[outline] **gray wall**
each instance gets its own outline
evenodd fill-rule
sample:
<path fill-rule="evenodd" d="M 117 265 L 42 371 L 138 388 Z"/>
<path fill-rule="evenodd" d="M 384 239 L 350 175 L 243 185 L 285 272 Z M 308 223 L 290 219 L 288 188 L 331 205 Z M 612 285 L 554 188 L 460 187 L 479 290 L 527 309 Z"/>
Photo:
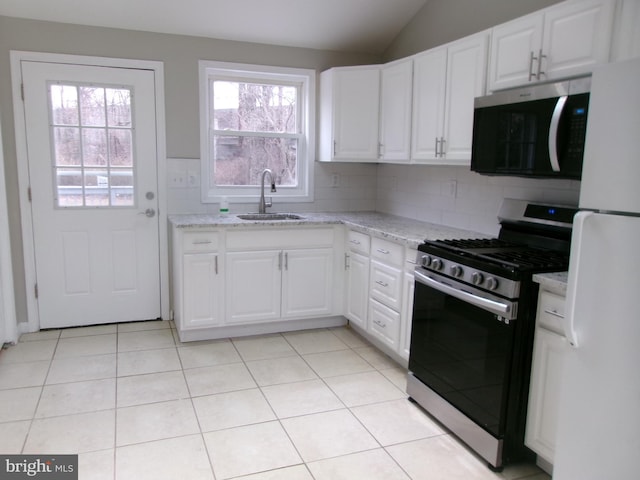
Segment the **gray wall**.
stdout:
<path fill-rule="evenodd" d="M 427 0 L 426 4 L 396 38 L 384 53 L 383 60 L 388 61 L 408 56 L 413 54 L 469 35 L 556 3 L 562 0 Z"/>
<path fill-rule="evenodd" d="M 17 321 L 26 321 L 26 305 L 16 155 L 10 69 L 10 50 L 15 50 L 164 61 L 167 156 L 181 158 L 199 158 L 198 60 L 213 60 L 315 69 L 319 72 L 333 66 L 378 63 L 380 59 L 373 55 L 358 55 L 306 49 L 282 47 L 202 38 L 82 26 L 27 20 L 0 16 L 0 109 L 4 143 L 4 155 L 16 298 Z M 375 198 L 375 185 L 372 185 L 371 198 Z M 375 183 L 375 170 L 372 171 L 371 183 Z M 351 170 L 340 170 L 345 175 L 349 175 Z"/>

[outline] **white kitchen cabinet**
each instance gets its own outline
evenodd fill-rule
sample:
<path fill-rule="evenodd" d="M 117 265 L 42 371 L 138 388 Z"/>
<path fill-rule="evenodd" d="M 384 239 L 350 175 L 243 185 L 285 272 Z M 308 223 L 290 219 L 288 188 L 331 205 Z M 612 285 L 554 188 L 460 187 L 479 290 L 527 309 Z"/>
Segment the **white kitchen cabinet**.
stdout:
<path fill-rule="evenodd" d="M 282 282 L 282 319 L 330 315 L 332 311 L 333 265 L 333 248 L 314 249 L 304 248 L 302 249 L 291 249 L 283 251 Z"/>
<path fill-rule="evenodd" d="M 485 86 L 488 44 L 488 33 L 483 32 L 419 54 L 414 57 L 412 131 L 412 143 L 411 154 L 412 162 L 424 164 L 462 165 L 470 165 L 473 124 L 474 98 L 485 94 Z"/>
<path fill-rule="evenodd" d="M 222 321 L 222 277 L 219 271 L 219 256 L 215 253 L 193 253 L 183 255 L 183 266 L 184 312 L 181 322 L 181 328 L 186 329 L 199 328 L 220 325 Z"/>
<path fill-rule="evenodd" d="M 612 45 L 612 61 L 622 61 L 640 57 L 640 1 L 636 0 L 619 0 L 614 23 Z"/>
<path fill-rule="evenodd" d="M 493 28 L 489 72 L 489 90 L 493 91 L 534 82 L 565 78 L 589 73 L 595 65 L 609 61 L 615 0 L 570 0 L 506 23 Z"/>
<path fill-rule="evenodd" d="M 281 251 L 270 251 L 231 252 L 226 254 L 226 280 L 227 294 L 226 323 L 230 324 L 251 323 L 279 319 L 281 315 Z"/>
<path fill-rule="evenodd" d="M 351 230 L 347 230 L 347 235 L 345 253 L 346 294 L 345 299 L 345 315 L 352 324 L 366 331 L 368 308 L 369 295 L 370 237 L 365 234 Z"/>
<path fill-rule="evenodd" d="M 319 161 L 362 162 L 377 162 L 379 153 L 379 116 L 380 94 L 380 67 L 376 65 L 350 67 L 337 67 L 321 72 Z"/>
<path fill-rule="evenodd" d="M 380 161 L 387 163 L 409 163 L 411 151 L 412 92 L 413 59 L 409 58 L 389 63 L 381 67 L 380 121 Z"/>
<path fill-rule="evenodd" d="M 413 308 L 413 304 L 415 289 L 415 280 L 414 273 L 416 265 L 417 250 L 406 247 L 405 256 L 402 293 L 402 301 L 400 325 L 400 336 L 398 352 L 401 358 L 408 361 L 410 352 L 411 332 Z"/>
<path fill-rule="evenodd" d="M 227 304 L 226 319 L 227 324 L 255 323 L 287 320 L 330 315 L 334 313 L 334 252 L 333 248 L 334 236 L 333 228 L 313 229 L 280 229 L 241 231 L 228 232 L 227 240 L 226 271 Z"/>
<path fill-rule="evenodd" d="M 525 438 L 525 444 L 537 454 L 539 459 L 538 464 L 550 473 L 553 464 L 556 445 L 556 429 L 558 421 L 558 403 L 563 377 L 563 368 L 570 349 L 568 342 L 562 333 L 561 318 L 564 314 L 565 297 L 546 291 L 541 291 L 539 298 L 535 334 L 526 429 Z"/>
<path fill-rule="evenodd" d="M 219 231 L 197 231 L 184 232 L 178 229 L 172 237 L 174 252 L 173 258 L 174 282 L 174 318 L 178 327 L 183 330 L 191 330 L 200 328 L 220 325 L 223 320 L 223 303 L 224 287 L 222 279 L 222 264 L 219 253 L 221 239 Z"/>

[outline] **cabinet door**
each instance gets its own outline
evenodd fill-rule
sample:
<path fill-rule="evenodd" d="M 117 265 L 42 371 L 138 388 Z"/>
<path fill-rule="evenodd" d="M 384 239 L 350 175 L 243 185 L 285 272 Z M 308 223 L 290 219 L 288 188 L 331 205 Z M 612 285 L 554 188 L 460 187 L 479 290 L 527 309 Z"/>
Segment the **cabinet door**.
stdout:
<path fill-rule="evenodd" d="M 370 298 L 369 309 L 369 319 L 368 332 L 395 351 L 398 345 L 400 314 L 396 311 Z"/>
<path fill-rule="evenodd" d="M 488 35 L 482 34 L 451 44 L 448 48 L 446 96 L 443 141 L 441 148 L 443 154 L 439 163 L 459 165 L 470 165 L 472 141 L 474 106 L 474 98 L 485 94 L 485 85 Z"/>
<path fill-rule="evenodd" d="M 544 74 L 541 79 L 552 79 L 563 78 L 589 72 L 594 65 L 608 62 L 610 49 L 615 2 L 608 0 L 585 0 L 578 2 L 569 2 L 547 9 L 545 14 L 543 32 L 543 52 L 542 67 Z"/>
<path fill-rule="evenodd" d="M 570 348 L 566 339 L 562 336 L 542 328 L 537 328 L 535 336 L 531 380 L 525 439 L 525 444 L 548 462 L 553 463 L 556 444 L 556 429 L 558 421 L 558 402 L 560 390 L 562 385 L 563 367 Z"/>
<path fill-rule="evenodd" d="M 330 247 L 320 249 L 312 249 L 288 250 L 283 252 L 282 301 L 282 318 L 295 318 L 326 315 L 332 314 L 333 251 Z"/>
<path fill-rule="evenodd" d="M 282 260 L 281 251 L 259 251 L 255 252 L 233 252 L 226 255 L 226 318 L 226 324 L 234 324 L 266 321 L 280 318 L 281 300 L 281 266 Z"/>
<path fill-rule="evenodd" d="M 382 67 L 381 74 L 380 136 L 380 149 L 381 159 L 386 162 L 403 163 L 408 163 L 410 159 L 410 151 L 412 104 L 412 83 L 413 61 L 409 59 L 391 63 Z"/>
<path fill-rule="evenodd" d="M 413 272 L 404 272 L 404 281 L 402 301 L 402 306 L 400 322 L 400 339 L 398 352 L 402 358 L 408 360 L 410 352 L 411 329 L 412 323 L 413 304 L 415 289 L 415 282 Z"/>
<path fill-rule="evenodd" d="M 398 312 L 401 310 L 402 271 L 398 268 L 372 260 L 370 266 L 370 297 Z"/>
<path fill-rule="evenodd" d="M 619 0 L 613 31 L 611 62 L 617 62 L 640 57 L 640 2 L 637 0 Z"/>
<path fill-rule="evenodd" d="M 334 69 L 333 86 L 333 159 L 343 161 L 368 161 L 377 162 L 378 158 L 380 71 L 378 66 L 368 66 L 339 69 Z"/>
<path fill-rule="evenodd" d="M 218 255 L 214 253 L 183 254 L 183 275 L 184 309 L 179 328 L 184 330 L 221 325 L 222 321 L 221 312 L 223 294 L 218 261 Z"/>
<path fill-rule="evenodd" d="M 526 84 L 532 80 L 532 76 L 537 74 L 537 59 L 542 45 L 543 13 L 538 12 L 492 28 L 492 40 L 489 70 L 489 90 L 496 90 Z"/>
<path fill-rule="evenodd" d="M 447 56 L 446 48 L 437 48 L 418 55 L 414 57 L 412 143 L 411 157 L 413 162 L 420 163 L 436 159 L 436 141 L 442 137 L 443 122 L 445 105 L 445 99 Z"/>
<path fill-rule="evenodd" d="M 349 254 L 347 274 L 347 294 L 346 311 L 345 316 L 352 322 L 363 329 L 366 329 L 366 325 L 369 291 L 369 258 L 350 250 Z"/>

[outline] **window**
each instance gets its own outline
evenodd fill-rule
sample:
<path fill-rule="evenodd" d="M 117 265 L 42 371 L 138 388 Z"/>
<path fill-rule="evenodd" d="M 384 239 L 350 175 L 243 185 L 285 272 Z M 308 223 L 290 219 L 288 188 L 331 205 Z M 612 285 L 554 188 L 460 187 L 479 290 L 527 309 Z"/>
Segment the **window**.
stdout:
<path fill-rule="evenodd" d="M 53 82 L 48 85 L 50 126 L 53 149 L 56 208 L 83 207 L 134 207 L 134 169 L 131 102 L 132 90 L 126 87 L 80 85 L 69 82 Z"/>
<path fill-rule="evenodd" d="M 259 66 L 200 61 L 202 192 L 202 202 L 219 202 L 222 197 L 227 197 L 230 202 L 255 202 L 259 194 L 262 172 L 267 168 L 272 171 L 278 192 L 273 194 L 274 202 L 313 201 L 312 177 L 313 171 L 315 119 L 315 70 Z"/>

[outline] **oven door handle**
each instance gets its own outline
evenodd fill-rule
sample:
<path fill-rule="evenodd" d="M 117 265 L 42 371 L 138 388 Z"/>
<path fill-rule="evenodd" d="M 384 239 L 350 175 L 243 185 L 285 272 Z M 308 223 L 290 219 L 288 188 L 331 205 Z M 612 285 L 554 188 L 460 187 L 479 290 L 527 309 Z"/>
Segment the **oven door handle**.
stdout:
<path fill-rule="evenodd" d="M 514 319 L 516 314 L 512 304 L 507 304 L 484 298 L 450 286 L 427 276 L 416 270 L 414 273 L 417 281 L 436 290 L 464 301 L 490 312 L 510 320 Z"/>

